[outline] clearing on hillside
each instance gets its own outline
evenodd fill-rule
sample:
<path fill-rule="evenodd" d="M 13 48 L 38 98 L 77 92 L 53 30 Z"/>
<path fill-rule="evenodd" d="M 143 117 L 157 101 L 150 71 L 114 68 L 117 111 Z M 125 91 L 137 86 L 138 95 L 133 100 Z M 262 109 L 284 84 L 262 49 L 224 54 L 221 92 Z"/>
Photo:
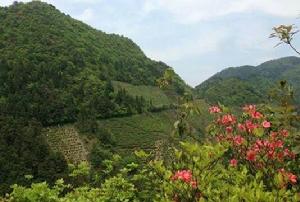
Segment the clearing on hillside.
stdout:
<path fill-rule="evenodd" d="M 163 90 L 156 86 L 142 85 L 133 85 L 128 83 L 117 81 L 113 81 L 113 85 L 115 90 L 125 89 L 130 95 L 135 96 L 141 96 L 150 101 L 151 99 L 153 106 L 169 105 L 175 102 L 174 101 L 174 100 L 168 96 L 166 94 Z"/>

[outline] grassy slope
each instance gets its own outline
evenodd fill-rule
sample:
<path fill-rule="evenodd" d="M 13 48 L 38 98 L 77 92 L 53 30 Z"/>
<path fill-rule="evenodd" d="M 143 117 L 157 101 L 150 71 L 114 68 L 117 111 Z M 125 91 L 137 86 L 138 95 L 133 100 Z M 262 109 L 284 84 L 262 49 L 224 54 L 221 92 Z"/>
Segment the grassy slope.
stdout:
<path fill-rule="evenodd" d="M 160 105 L 168 105 L 172 103 L 173 101 L 172 99 L 165 94 L 165 92 L 158 87 L 154 86 L 138 85 L 133 85 L 128 83 L 116 81 L 114 81 L 113 84 L 115 90 L 123 89 L 123 88 L 127 90 L 130 95 L 135 96 L 142 96 L 147 100 L 152 100 L 153 105 L 157 106 Z"/>
<path fill-rule="evenodd" d="M 158 113 L 149 113 L 131 116 L 132 117 L 115 118 L 104 120 L 99 121 L 100 125 L 105 128 L 111 131 L 115 136 L 117 140 L 117 147 L 121 149 L 128 148 L 128 149 L 141 148 L 148 149 L 152 147 L 155 141 L 165 139 L 169 135 L 173 128 L 173 124 L 176 117 L 174 111 L 166 111 Z"/>

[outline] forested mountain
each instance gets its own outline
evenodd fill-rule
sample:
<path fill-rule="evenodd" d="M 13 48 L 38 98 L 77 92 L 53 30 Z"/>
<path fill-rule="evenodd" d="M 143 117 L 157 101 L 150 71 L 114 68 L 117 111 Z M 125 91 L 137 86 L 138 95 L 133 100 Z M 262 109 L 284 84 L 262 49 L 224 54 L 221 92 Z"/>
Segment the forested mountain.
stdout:
<path fill-rule="evenodd" d="M 167 93 L 160 91 L 156 95 L 163 95 L 152 101 L 152 97 L 144 97 L 149 92 L 159 90 L 155 87 L 157 79 L 163 76 L 165 70 L 169 68 L 166 64 L 149 59 L 133 41 L 125 37 L 114 34 L 107 34 L 93 28 L 62 13 L 51 5 L 37 1 L 27 3 L 15 3 L 8 7 L 0 7 L 0 142 L 1 182 L 0 193 L 6 193 L 12 183 L 25 184 L 29 182 L 23 175 L 33 175 L 35 181 L 46 180 L 51 182 L 64 174 L 67 168 L 67 163 L 60 153 L 56 154 L 49 147 L 42 133 L 44 127 L 62 125 L 69 123 L 76 123 L 81 130 L 95 133 L 99 130 L 97 120 L 106 118 L 127 116 L 148 111 L 160 111 L 169 108 L 168 96 L 182 93 L 187 86 L 177 74 L 174 84 Z M 141 95 L 126 91 L 127 87 L 136 91 L 144 91 Z M 159 106 L 155 104 L 159 98 L 166 100 L 164 105 Z M 122 84 L 117 87 L 114 83 Z"/>
<path fill-rule="evenodd" d="M 268 61 L 257 66 L 245 66 L 228 68 L 216 74 L 196 87 L 195 90 L 198 96 L 205 99 L 211 103 L 215 103 L 220 102 L 227 105 L 242 105 L 248 103 L 260 103 L 266 101 L 268 98 L 270 90 L 276 86 L 279 81 L 286 80 L 294 87 L 295 98 L 297 103 L 300 103 L 300 58 L 296 57 L 287 57 L 284 58 Z"/>
<path fill-rule="evenodd" d="M 36 1 L 28 3 L 15 3 L 11 6 L 1 8 L 0 13 L 1 32 L 0 39 L 0 84 L 0 100 L 1 114 L 12 115 L 20 117 L 35 118 L 44 125 L 48 125 L 77 120 L 79 114 L 92 114 L 98 117 L 105 117 L 117 115 L 123 112 L 122 106 L 115 106 L 110 80 L 116 80 L 134 84 L 155 85 L 156 81 L 163 73 L 169 67 L 161 62 L 156 62 L 146 57 L 137 45 L 127 38 L 113 34 L 109 34 L 96 30 L 81 22 L 73 19 L 57 10 L 54 6 Z M 185 85 L 178 76 L 178 88 Z"/>

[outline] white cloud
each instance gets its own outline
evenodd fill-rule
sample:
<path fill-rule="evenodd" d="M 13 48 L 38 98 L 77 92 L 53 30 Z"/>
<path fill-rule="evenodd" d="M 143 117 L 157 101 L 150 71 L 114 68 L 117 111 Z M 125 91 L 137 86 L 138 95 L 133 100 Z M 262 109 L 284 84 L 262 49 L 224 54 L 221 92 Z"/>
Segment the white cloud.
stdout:
<path fill-rule="evenodd" d="M 15 0 L 0 0 L 0 6 L 8 6 L 12 4 Z M 32 0 L 22 0 L 22 2 L 29 2 Z"/>
<path fill-rule="evenodd" d="M 183 0 L 145 0 L 144 9 L 146 12 L 150 12 L 154 10 L 163 10 L 169 13 L 174 16 L 176 21 L 187 24 L 190 23 L 196 23 L 200 21 L 227 15 L 229 14 L 236 13 L 252 11 L 258 11 L 277 16 L 284 17 L 297 17 L 300 13 L 300 1 L 298 0 L 256 0 Z"/>
<path fill-rule="evenodd" d="M 70 0 L 72 1 L 78 3 L 76 2 L 85 3 L 100 3 L 103 1 L 101 0 Z"/>
<path fill-rule="evenodd" d="M 100 3 L 104 0 L 64 0 L 67 1 L 70 3 L 76 3 L 93 4 Z M 0 0 L 0 5 L 3 6 L 7 6 L 11 5 L 14 1 L 29 2 L 33 0 Z M 41 1 L 49 3 L 53 3 L 54 4 L 60 1 L 58 0 L 41 0 Z"/>
<path fill-rule="evenodd" d="M 146 55 L 154 59 L 163 61 L 168 62 L 172 62 L 187 59 L 193 57 L 198 57 L 202 55 L 217 51 L 220 46 L 228 36 L 226 32 L 220 29 L 218 32 L 213 32 L 201 34 L 200 36 L 196 36 L 196 38 L 188 38 L 182 42 L 179 42 L 168 47 L 158 47 L 157 49 L 145 50 Z"/>
<path fill-rule="evenodd" d="M 87 23 L 91 21 L 94 17 L 94 11 L 92 9 L 88 8 L 86 9 L 80 14 L 76 16 L 74 16 L 75 18 L 82 21 Z"/>

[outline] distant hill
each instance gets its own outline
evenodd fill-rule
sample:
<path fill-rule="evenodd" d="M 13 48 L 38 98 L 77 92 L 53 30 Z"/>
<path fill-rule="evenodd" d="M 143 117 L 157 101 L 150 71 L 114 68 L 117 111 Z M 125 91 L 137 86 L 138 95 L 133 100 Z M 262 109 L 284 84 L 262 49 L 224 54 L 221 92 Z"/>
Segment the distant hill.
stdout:
<path fill-rule="evenodd" d="M 248 103 L 260 103 L 266 101 L 268 98 L 269 90 L 277 85 L 280 80 L 287 80 L 294 87 L 296 103 L 300 103 L 300 58 L 296 57 L 287 57 L 269 61 L 268 61 L 257 66 L 245 66 L 228 68 L 216 74 L 196 87 L 195 90 L 198 96 L 205 99 L 210 103 L 215 103 L 220 102 L 227 105 L 242 105 Z"/>

